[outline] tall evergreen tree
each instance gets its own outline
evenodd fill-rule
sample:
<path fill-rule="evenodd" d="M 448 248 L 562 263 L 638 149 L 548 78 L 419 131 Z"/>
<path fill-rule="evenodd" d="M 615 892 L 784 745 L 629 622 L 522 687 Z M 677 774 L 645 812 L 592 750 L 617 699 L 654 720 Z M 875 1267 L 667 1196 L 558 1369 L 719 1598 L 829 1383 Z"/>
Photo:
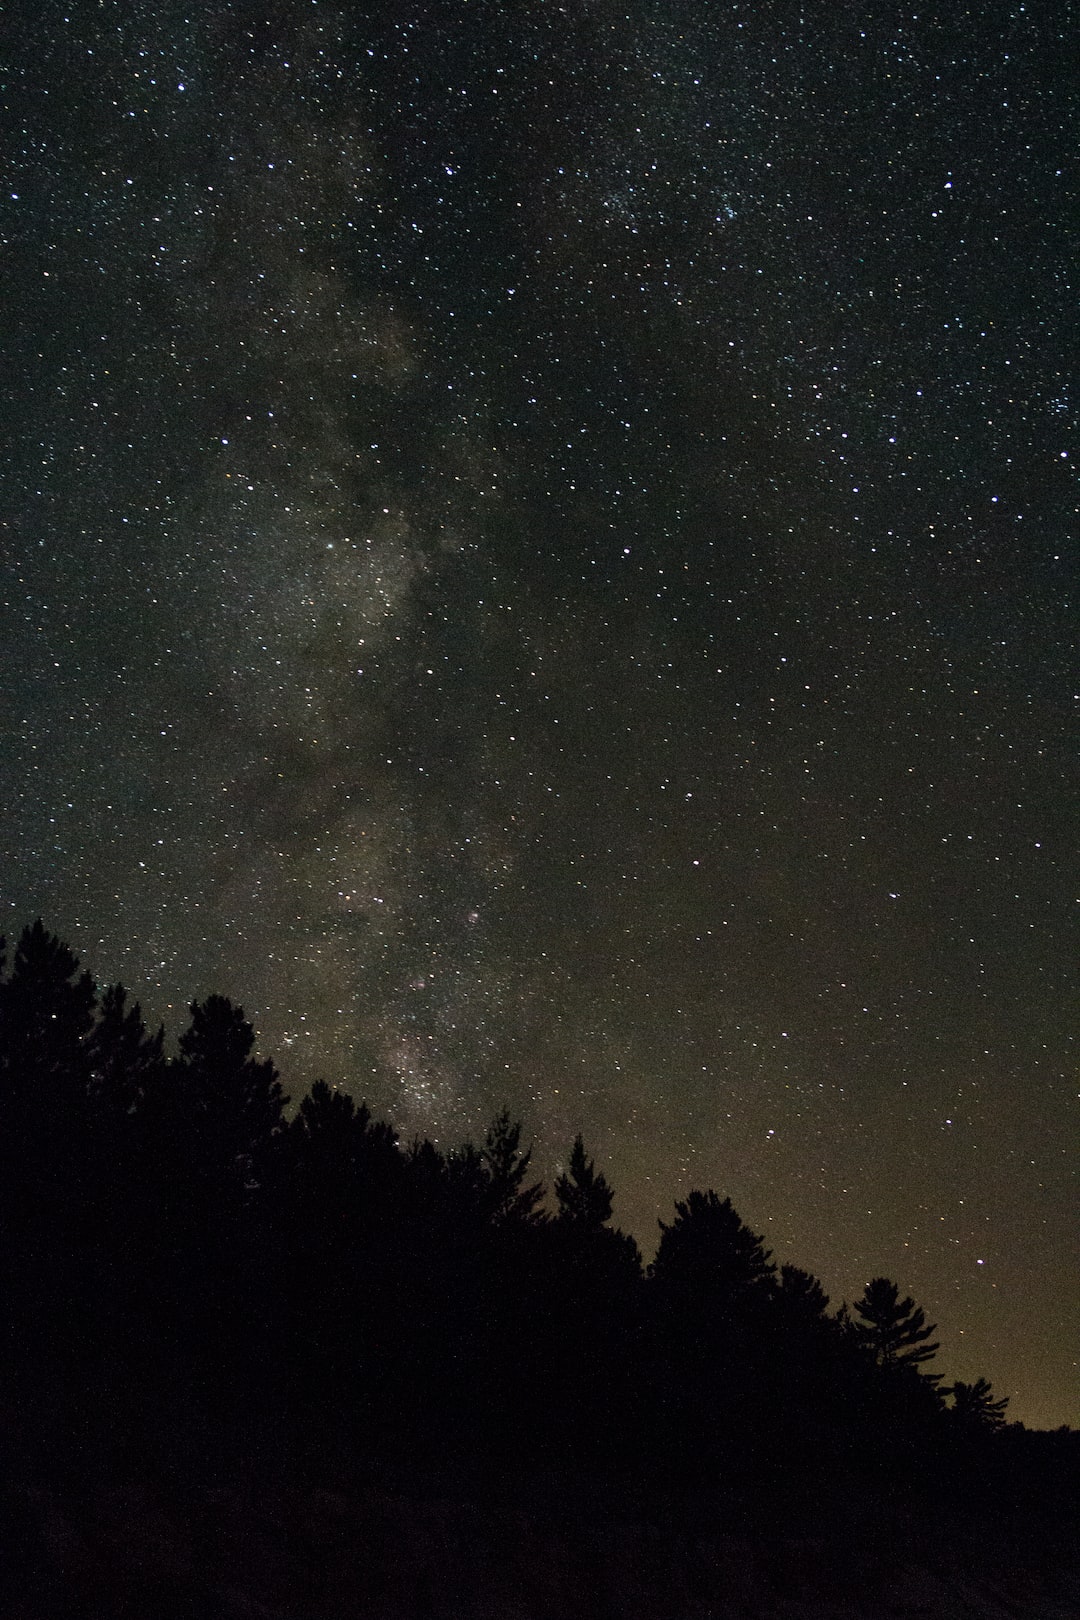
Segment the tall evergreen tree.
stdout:
<path fill-rule="evenodd" d="M 334 1242 L 356 1234 L 360 1221 L 385 1220 L 398 1202 L 398 1194 L 405 1175 L 405 1162 L 398 1150 L 396 1134 L 388 1124 L 373 1121 L 366 1103 L 357 1104 L 348 1093 L 319 1079 L 302 1101 L 295 1117 L 281 1133 L 273 1178 L 292 1222 L 301 1228 L 291 1235 L 303 1243 L 319 1233 Z"/>
<path fill-rule="evenodd" d="M 676 1202 L 676 1218 L 670 1225 L 660 1222 L 661 1238 L 651 1272 L 654 1281 L 666 1285 L 691 1285 L 695 1290 L 708 1292 L 718 1299 L 735 1300 L 755 1290 L 759 1292 L 770 1289 L 776 1268 L 761 1236 L 754 1233 L 742 1222 L 728 1197 L 721 1201 L 714 1191 L 694 1191 L 682 1202 Z"/>
<path fill-rule="evenodd" d="M 504 1109 L 489 1126 L 480 1156 L 486 1169 L 488 1179 L 487 1200 L 492 1219 L 497 1223 L 529 1224 L 540 1219 L 538 1207 L 543 1197 L 543 1186 L 540 1182 L 524 1185 L 533 1150 L 520 1151 L 521 1123 L 511 1123 L 509 1111 Z"/>
<path fill-rule="evenodd" d="M 93 1026 L 97 992 L 89 972 L 80 972 L 80 962 L 67 945 L 45 930 L 40 919 L 22 931 L 14 956 L 10 976 L 0 984 L 0 1100 L 6 1103 L 29 1086 L 52 1088 L 52 1098 L 82 1096 L 86 1083 L 86 1044 Z"/>
<path fill-rule="evenodd" d="M 594 1161 L 586 1157 L 582 1137 L 578 1134 L 571 1153 L 568 1170 L 557 1177 L 555 1184 L 559 1220 L 585 1230 L 594 1231 L 602 1228 L 611 1217 L 613 1198 L 612 1190 L 602 1173 L 596 1171 Z"/>
<path fill-rule="evenodd" d="M 100 1116 L 128 1116 L 136 1110 L 149 1088 L 159 1081 L 163 1066 L 164 1030 L 162 1025 L 153 1036 L 147 1031 L 138 1002 L 128 1007 L 127 992 L 121 984 L 108 987 L 101 995 L 97 1018 L 87 1043 L 88 1085 L 93 1112 Z"/>
<path fill-rule="evenodd" d="M 126 991 L 120 984 L 107 988 L 102 995 L 96 1021 L 87 1042 L 88 1098 L 88 1203 L 90 1219 L 98 1242 L 111 1249 L 114 1263 L 122 1250 L 127 1254 L 142 1241 L 143 1234 L 133 1233 L 132 1227 L 142 1203 L 140 1184 L 147 1168 L 142 1162 L 145 1150 L 143 1108 L 162 1083 L 166 1066 L 163 1028 L 151 1036 L 146 1029 L 138 1003 L 128 1007 Z"/>
<path fill-rule="evenodd" d="M 965 1429 L 995 1432 L 1005 1424 L 1005 1412 L 1009 1402 L 1008 1397 L 995 1399 L 991 1383 L 983 1377 L 979 1377 L 971 1384 L 958 1381 L 951 1386 L 952 1412 L 956 1421 Z"/>
<path fill-rule="evenodd" d="M 861 1343 L 870 1351 L 878 1365 L 885 1368 L 915 1368 L 932 1359 L 939 1347 L 937 1342 L 930 1343 L 936 1325 L 926 1323 L 925 1312 L 909 1297 L 900 1300 L 898 1286 L 888 1278 L 878 1277 L 868 1282 L 862 1298 L 854 1305 L 860 1319 L 854 1326 Z"/>
<path fill-rule="evenodd" d="M 96 1005 L 96 988 L 70 948 L 45 930 L 40 919 L 22 932 L 15 951 L 10 975 L 0 983 L 0 1205 L 10 1220 L 35 1222 L 46 1239 L 50 1222 L 70 1220 L 78 1203 L 86 1168 L 86 1118 L 90 1041 Z"/>
<path fill-rule="evenodd" d="M 212 994 L 205 1002 L 192 1004 L 190 1027 L 179 1037 L 179 1057 L 169 1068 L 169 1110 L 204 1176 L 230 1179 L 239 1187 L 250 1186 L 262 1173 L 270 1144 L 282 1125 L 285 1099 L 273 1061 L 253 1058 L 254 1031 L 241 1010 L 225 997 Z"/>
<path fill-rule="evenodd" d="M 810 1273 L 796 1266 L 785 1263 L 780 1270 L 776 1297 L 786 1320 L 816 1321 L 823 1317 L 829 1303 L 829 1298 L 819 1280 Z"/>

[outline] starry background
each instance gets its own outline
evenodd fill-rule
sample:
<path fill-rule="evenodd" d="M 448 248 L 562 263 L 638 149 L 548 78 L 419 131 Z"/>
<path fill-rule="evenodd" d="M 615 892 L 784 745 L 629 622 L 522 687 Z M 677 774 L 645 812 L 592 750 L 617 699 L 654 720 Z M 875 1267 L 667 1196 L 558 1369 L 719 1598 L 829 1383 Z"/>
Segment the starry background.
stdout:
<path fill-rule="evenodd" d="M 8 934 L 40 913 L 104 982 L 120 978 L 175 1035 L 191 998 L 217 989 L 242 1002 L 296 1098 L 319 1074 L 346 1085 L 409 1136 L 476 1137 L 504 1101 L 521 1118 L 549 1177 L 580 1130 L 617 1188 L 617 1219 L 653 1254 L 657 1222 L 691 1186 L 716 1186 L 778 1254 L 821 1274 L 836 1304 L 886 1272 L 939 1320 L 947 1376 L 990 1376 L 1016 1416 L 1043 1427 L 1080 1419 L 1076 1269 L 1077 582 L 1075 456 L 1075 127 L 1065 6 L 717 5 L 678 0 L 445 0 L 399 5 L 48 3 L 13 6 L 2 73 L 4 266 L 0 536 L 0 901 Z"/>

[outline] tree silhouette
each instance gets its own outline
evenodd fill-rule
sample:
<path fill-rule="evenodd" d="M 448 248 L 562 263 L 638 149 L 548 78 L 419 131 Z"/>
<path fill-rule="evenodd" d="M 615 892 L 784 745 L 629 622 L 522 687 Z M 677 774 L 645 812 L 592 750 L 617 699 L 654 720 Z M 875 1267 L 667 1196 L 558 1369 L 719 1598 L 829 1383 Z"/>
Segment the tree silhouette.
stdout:
<path fill-rule="evenodd" d="M 179 1057 L 169 1068 L 169 1111 L 203 1177 L 247 1189 L 262 1171 L 270 1144 L 281 1127 L 285 1099 L 273 1061 L 253 1059 L 254 1031 L 239 1008 L 224 996 L 212 995 L 204 1002 L 191 1005 L 191 1024 L 179 1039 Z"/>
<path fill-rule="evenodd" d="M 714 1191 L 694 1191 L 682 1202 L 676 1202 L 676 1218 L 670 1225 L 660 1222 L 661 1238 L 650 1276 L 663 1286 L 689 1286 L 699 1293 L 706 1292 L 718 1300 L 735 1301 L 755 1290 L 761 1292 L 770 1287 L 776 1270 L 762 1237 L 752 1232 L 740 1219 L 728 1197 L 721 1201 Z"/>
<path fill-rule="evenodd" d="M 829 1298 L 819 1280 L 810 1273 L 792 1264 L 784 1264 L 780 1270 L 777 1292 L 777 1300 L 785 1317 L 789 1320 L 817 1320 L 823 1317 L 829 1303 Z"/>
<path fill-rule="evenodd" d="M 213 995 L 191 1007 L 191 1022 L 179 1041 L 179 1055 L 151 1079 L 131 1121 L 135 1148 L 130 1215 L 132 1263 L 138 1307 L 146 1321 L 148 1343 L 158 1358 L 157 1377 L 177 1383 L 183 1368 L 221 1399 L 244 1387 L 274 1269 L 265 1231 L 265 1187 L 283 1120 L 284 1097 L 272 1061 L 253 1058 L 254 1034 L 241 1009 L 223 996 Z"/>
<path fill-rule="evenodd" d="M 281 1134 L 277 1180 L 285 1178 L 291 1218 L 303 1226 L 328 1235 L 352 1229 L 363 1215 L 368 1221 L 376 1217 L 379 1207 L 388 1205 L 403 1176 L 404 1165 L 392 1127 L 372 1120 L 367 1104 L 357 1104 L 345 1090 L 331 1087 L 320 1078 L 301 1102 L 297 1114 Z"/>
<path fill-rule="evenodd" d="M 648 1279 L 649 1402 L 659 1426 L 650 1440 L 673 1478 L 681 1478 L 691 1490 L 703 1488 L 719 1466 L 734 1472 L 749 1455 L 750 1435 L 758 1433 L 772 1394 L 760 1381 L 776 1269 L 761 1237 L 744 1224 L 728 1199 L 696 1190 L 676 1205 L 675 1220 L 660 1224 L 661 1237 Z"/>
<path fill-rule="evenodd" d="M 103 1117 L 127 1117 L 139 1107 L 148 1090 L 160 1081 L 164 1060 L 164 1026 L 152 1036 L 147 1032 L 138 1002 L 127 1007 L 127 992 L 121 984 L 107 987 L 101 996 L 97 1019 L 89 1038 L 87 1049 L 89 1095 L 94 1112 Z"/>
<path fill-rule="evenodd" d="M 598 1230 L 611 1218 L 613 1197 L 611 1189 L 604 1176 L 596 1171 L 594 1161 L 586 1157 L 582 1137 L 578 1135 L 574 1143 L 569 1162 L 569 1174 L 560 1174 L 555 1181 L 555 1191 L 558 1204 L 558 1219 L 587 1230 Z"/>
<path fill-rule="evenodd" d="M 349 1094 L 318 1079 L 287 1126 L 275 1133 L 259 1184 L 259 1255 L 264 1269 L 262 1321 L 273 1325 L 269 1347 L 262 1332 L 262 1360 L 276 1357 L 276 1374 L 284 1403 L 294 1408 L 301 1402 L 310 1426 L 314 1413 L 340 1435 L 360 1392 L 360 1380 L 370 1376 L 374 1341 L 388 1351 L 389 1329 L 377 1332 L 374 1325 L 380 1314 L 399 1316 L 387 1303 L 386 1275 L 399 1272 L 387 1255 L 402 1214 L 401 1197 L 406 1167 L 391 1127 L 373 1121 L 366 1104 L 356 1104 Z M 318 1378 L 312 1382 L 312 1347 L 317 1347 Z"/>
<path fill-rule="evenodd" d="M 0 983 L 0 1161 L 0 1207 L 9 1222 L 37 1227 L 37 1241 L 55 1243 L 61 1227 L 69 1227 L 78 1206 L 86 1171 L 86 1118 L 90 1039 L 96 1004 L 95 984 L 69 948 L 45 930 L 40 919 L 20 934 L 9 976 Z"/>
<path fill-rule="evenodd" d="M 1076 1469 L 1075 1436 L 1034 1437 L 1006 1416 L 987 1379 L 948 1386 L 923 1369 L 938 1349 L 924 1312 L 887 1277 L 874 1277 L 853 1309 L 833 1312 L 820 1281 L 794 1264 L 776 1265 L 764 1242 L 715 1191 L 691 1191 L 664 1224 L 647 1278 L 634 1240 L 611 1226 L 613 1190 L 578 1136 L 554 1187 L 554 1219 L 544 1214 L 519 1123 L 499 1112 L 479 1146 L 440 1147 L 425 1139 L 402 1151 L 394 1131 L 342 1089 L 317 1080 L 289 1120 L 274 1063 L 255 1057 L 255 1036 L 241 1009 L 221 995 L 195 1003 L 173 1060 L 118 984 L 100 994 L 70 949 L 37 923 L 23 931 L 8 970 L 0 943 L 0 1343 L 7 1362 L 3 1425 L 51 1432 L 51 1444 L 80 1460 L 128 1430 L 196 1453 L 211 1434 L 269 1459 L 301 1454 L 316 1471 L 328 1447 L 360 1473 L 426 1489 L 436 1475 L 457 1490 L 550 1491 L 561 1512 L 588 1501 L 714 1507 L 755 1501 L 776 1515 L 796 1501 L 875 1492 L 878 1503 L 940 1503 L 977 1483 L 985 1501 L 1039 1497 L 1043 1468 Z"/>
<path fill-rule="evenodd" d="M 924 1311 L 909 1297 L 900 1300 L 898 1286 L 888 1278 L 878 1277 L 868 1283 L 861 1299 L 856 1302 L 855 1309 L 861 1320 L 854 1325 L 858 1339 L 871 1353 L 878 1366 L 885 1368 L 915 1368 L 933 1358 L 939 1347 L 938 1343 L 928 1343 L 935 1330 L 935 1324 L 927 1325 Z"/>
<path fill-rule="evenodd" d="M 635 1290 L 642 1280 L 641 1254 L 633 1237 L 609 1226 L 614 1194 L 604 1175 L 596 1170 L 594 1161 L 586 1156 L 582 1136 L 575 1139 L 566 1173 L 560 1173 L 554 1184 L 558 1209 L 552 1235 L 561 1259 L 564 1287 L 573 1284 L 578 1293 L 585 1285 L 602 1300 L 626 1299 L 627 1292 Z"/>
<path fill-rule="evenodd" d="M 990 1381 L 980 1376 L 972 1385 L 959 1381 L 950 1386 L 953 1404 L 951 1409 L 955 1419 L 962 1427 L 971 1430 L 997 1431 L 1004 1426 L 1008 1397 L 995 1399 Z"/>
<path fill-rule="evenodd" d="M 541 1218 L 537 1208 L 543 1197 L 542 1183 L 523 1185 L 532 1156 L 531 1150 L 520 1152 L 521 1123 L 511 1123 L 509 1110 L 504 1109 L 489 1126 L 480 1156 L 486 1168 L 488 1177 L 487 1199 L 492 1219 L 497 1222 L 531 1223 Z"/>
<path fill-rule="evenodd" d="M 640 1251 L 632 1237 L 609 1225 L 614 1192 L 586 1153 L 580 1134 L 573 1144 L 567 1171 L 556 1178 L 557 1216 L 545 1232 L 549 1270 L 541 1317 L 545 1331 L 542 1434 L 562 1434 L 561 1462 L 575 1469 L 624 1469 L 634 1453 L 643 1391 L 635 1356 L 640 1332 L 643 1276 Z"/>
<path fill-rule="evenodd" d="M 147 1032 L 138 1003 L 128 1007 L 126 991 L 118 984 L 106 989 L 101 997 L 97 1019 L 86 1044 L 88 1121 L 87 1140 L 88 1163 L 87 1186 L 88 1218 L 98 1241 L 108 1252 L 100 1255 L 116 1281 L 147 1234 L 132 1230 L 140 1218 L 146 1144 L 143 1113 L 148 1096 L 154 1096 L 163 1084 L 166 1069 L 163 1028 L 152 1036 Z"/>
<path fill-rule="evenodd" d="M 57 1082 L 66 1092 L 81 1090 L 85 1075 L 84 1047 L 93 1025 L 97 994 L 89 972 L 79 972 L 79 961 L 70 948 L 45 930 L 40 919 L 22 932 L 16 948 L 10 976 L 0 986 L 0 1084 L 7 1092 L 31 1078 L 35 1083 Z"/>

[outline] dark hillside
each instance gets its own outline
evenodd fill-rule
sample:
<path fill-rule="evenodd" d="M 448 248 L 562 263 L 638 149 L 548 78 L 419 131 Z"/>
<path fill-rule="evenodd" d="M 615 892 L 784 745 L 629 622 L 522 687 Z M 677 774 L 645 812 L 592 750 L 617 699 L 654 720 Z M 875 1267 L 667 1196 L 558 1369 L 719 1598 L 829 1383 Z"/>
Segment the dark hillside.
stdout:
<path fill-rule="evenodd" d="M 24 932 L 0 985 L 0 1321 L 6 1376 L 0 1407 L 3 1614 L 16 1620 L 155 1615 L 315 1620 L 345 1615 L 634 1617 L 787 1616 L 1062 1617 L 1080 1612 L 1075 1530 L 1080 1506 L 1080 1435 L 1012 1426 L 988 1382 L 945 1384 L 926 1313 L 888 1277 L 873 1278 L 853 1306 L 832 1307 L 816 1277 L 775 1259 L 726 1198 L 698 1189 L 678 1203 L 647 1269 L 633 1240 L 611 1225 L 612 1191 L 579 1137 L 547 1203 L 518 1124 L 500 1113 L 479 1145 L 404 1144 L 350 1095 L 319 1082 L 291 1113 L 273 1062 L 258 1058 L 244 1013 L 221 995 L 196 1004 L 173 1057 L 117 987 L 101 994 L 70 951 L 38 924 Z"/>

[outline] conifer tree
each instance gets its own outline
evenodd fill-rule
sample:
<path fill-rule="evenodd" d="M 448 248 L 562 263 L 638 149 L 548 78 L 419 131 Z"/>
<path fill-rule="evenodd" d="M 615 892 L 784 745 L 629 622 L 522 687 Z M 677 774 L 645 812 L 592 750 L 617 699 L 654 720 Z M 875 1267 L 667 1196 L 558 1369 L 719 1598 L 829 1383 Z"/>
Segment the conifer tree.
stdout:
<path fill-rule="evenodd" d="M 661 1222 L 661 1238 L 650 1274 L 658 1283 L 689 1284 L 727 1298 L 741 1297 L 750 1291 L 770 1288 L 776 1269 L 762 1238 L 743 1223 L 728 1197 L 721 1201 L 713 1190 L 703 1192 L 694 1190 L 684 1202 L 676 1202 L 676 1219 L 669 1225 Z"/>
<path fill-rule="evenodd" d="M 612 1213 L 613 1193 L 604 1175 L 596 1171 L 594 1161 L 586 1157 L 582 1137 L 578 1135 L 574 1143 L 569 1162 L 569 1174 L 559 1174 L 555 1183 L 555 1191 L 558 1203 L 558 1219 L 585 1230 L 597 1230 L 605 1225 Z"/>
<path fill-rule="evenodd" d="M 40 919 L 21 933 L 9 977 L 0 984 L 0 1096 L 5 1100 L 31 1086 L 51 1088 L 54 1102 L 59 1095 L 72 1099 L 83 1094 L 86 1082 L 86 1045 L 93 1026 L 97 992 L 89 972 L 79 972 L 80 963 L 68 946 L 45 930 Z"/>
<path fill-rule="evenodd" d="M 1008 1397 L 995 1399 L 991 1383 L 983 1377 L 978 1377 L 972 1385 L 959 1381 L 951 1386 L 952 1411 L 956 1420 L 965 1428 L 995 1431 L 1004 1426 Z"/>
<path fill-rule="evenodd" d="M 542 1183 L 524 1184 L 532 1154 L 532 1149 L 520 1152 L 521 1123 L 511 1123 L 508 1109 L 504 1109 L 489 1126 L 480 1156 L 487 1170 L 488 1180 L 487 1198 L 492 1218 L 496 1223 L 533 1223 L 541 1219 L 537 1207 L 543 1196 Z"/>
<path fill-rule="evenodd" d="M 224 996 L 210 995 L 204 1003 L 192 1003 L 190 1026 L 179 1039 L 180 1058 L 170 1066 L 171 1102 L 191 1146 L 210 1176 L 237 1176 L 243 1184 L 258 1174 L 271 1140 L 281 1127 L 285 1099 L 273 1061 L 252 1058 L 255 1034 L 240 1009 Z"/>
<path fill-rule="evenodd" d="M 800 1318 L 810 1321 L 822 1318 L 829 1304 L 829 1298 L 819 1280 L 812 1274 L 797 1266 L 785 1263 L 780 1270 L 777 1292 L 777 1298 L 783 1312 L 791 1319 Z"/>
<path fill-rule="evenodd" d="M 86 1167 L 86 1121 L 90 1039 L 94 1024 L 96 988 L 70 948 L 45 930 L 40 919 L 20 935 L 9 976 L 0 983 L 0 1202 L 16 1221 L 35 1220 L 46 1240 L 62 1209 L 71 1215 L 78 1205 Z"/>
<path fill-rule="evenodd" d="M 89 1091 L 95 1113 L 101 1116 L 127 1116 L 137 1109 L 146 1092 L 159 1078 L 163 1063 L 164 1029 L 162 1025 L 153 1037 L 147 1031 L 138 1002 L 127 1006 L 127 992 L 121 984 L 107 987 L 101 996 L 97 1019 L 88 1041 Z"/>
<path fill-rule="evenodd" d="M 888 1278 L 878 1277 L 868 1283 L 861 1299 L 856 1302 L 855 1309 L 861 1320 L 854 1325 L 859 1339 L 872 1354 L 878 1365 L 887 1368 L 903 1367 L 914 1368 L 932 1359 L 939 1347 L 938 1343 L 929 1343 L 936 1325 L 926 1323 L 925 1312 L 909 1297 L 900 1300 L 898 1286 Z"/>

